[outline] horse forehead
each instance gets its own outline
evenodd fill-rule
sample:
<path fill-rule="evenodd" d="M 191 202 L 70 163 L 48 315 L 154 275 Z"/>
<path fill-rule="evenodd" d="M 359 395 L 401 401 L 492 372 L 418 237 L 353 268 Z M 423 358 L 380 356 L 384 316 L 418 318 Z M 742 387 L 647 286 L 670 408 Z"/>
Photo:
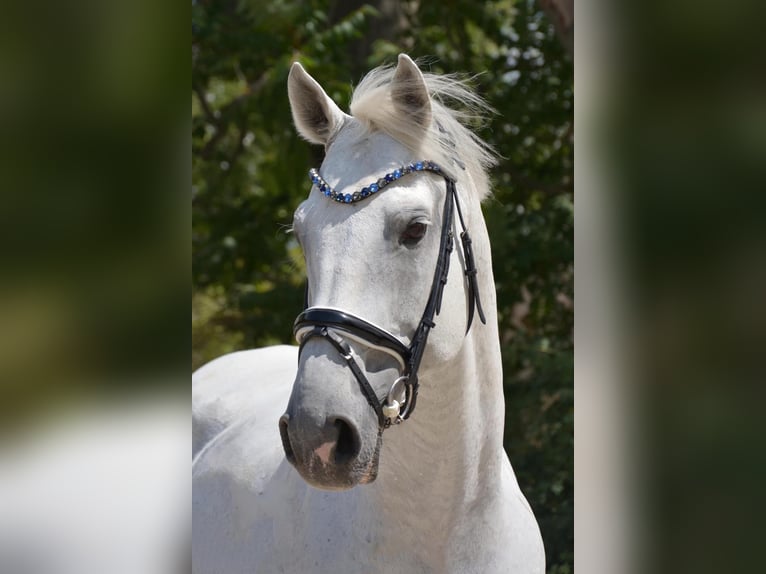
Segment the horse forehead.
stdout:
<path fill-rule="evenodd" d="M 383 132 L 369 131 L 353 123 L 343 128 L 329 148 L 320 170 L 326 181 L 339 191 L 351 188 L 358 189 L 397 167 L 409 162 L 413 159 L 411 153 L 400 143 Z"/>
<path fill-rule="evenodd" d="M 339 193 L 353 193 L 369 185 L 393 170 L 412 161 L 411 153 L 387 135 L 377 132 L 368 133 L 362 132 L 353 134 L 345 139 L 340 137 L 331 146 L 319 170 L 324 180 Z M 387 190 L 385 199 L 380 196 L 354 204 L 338 204 L 330 200 L 313 188 L 306 200 L 299 206 L 294 215 L 294 224 L 299 227 L 320 228 L 332 229 L 337 225 L 372 225 L 385 220 L 386 213 L 391 211 L 391 190 Z M 420 182 L 404 182 L 404 186 L 410 187 Z"/>
<path fill-rule="evenodd" d="M 363 245 L 370 246 L 365 242 L 371 238 L 383 237 L 386 229 L 392 219 L 402 219 L 424 214 L 430 217 L 434 216 L 441 199 L 442 195 L 435 192 L 438 187 L 437 183 L 429 179 L 429 174 L 418 177 L 413 177 L 397 182 L 375 196 L 355 204 L 342 204 L 329 199 L 317 190 L 312 190 L 308 198 L 299 205 L 294 214 L 293 226 L 300 235 L 305 247 L 310 243 L 316 246 L 331 243 L 338 245 L 341 241 L 347 247 Z M 384 174 L 376 174 L 362 179 L 358 189 L 373 182 Z M 338 192 L 348 192 L 351 188 L 337 187 Z M 334 250 L 349 256 L 347 249 Z"/>
<path fill-rule="evenodd" d="M 354 193 L 395 169 L 414 161 L 413 153 L 395 139 L 381 131 L 369 130 L 353 118 L 347 121 L 327 150 L 327 155 L 319 170 L 323 178 L 332 188 L 341 193 Z M 402 197 L 396 197 L 395 189 L 388 189 L 377 197 L 355 204 L 336 204 L 314 189 L 294 213 L 294 225 L 304 230 L 304 240 L 324 244 L 329 242 L 350 241 L 358 245 L 365 243 L 368 238 L 380 236 L 380 231 L 390 214 L 405 209 L 410 205 L 400 205 Z M 398 183 L 397 187 L 411 189 L 425 184 L 425 178 L 416 178 Z M 406 204 L 423 202 L 404 200 Z"/>

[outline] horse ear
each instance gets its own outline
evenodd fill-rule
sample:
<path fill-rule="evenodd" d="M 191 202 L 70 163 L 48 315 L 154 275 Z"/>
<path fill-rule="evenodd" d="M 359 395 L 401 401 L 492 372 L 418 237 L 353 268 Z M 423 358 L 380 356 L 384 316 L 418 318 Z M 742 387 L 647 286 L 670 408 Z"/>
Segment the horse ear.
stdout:
<path fill-rule="evenodd" d="M 425 128 L 429 126 L 431 121 L 431 103 L 429 93 L 423 75 L 415 63 L 407 55 L 402 53 L 398 58 L 398 62 L 391 86 L 391 97 L 394 105 L 399 112 L 405 114 L 418 124 Z"/>
<path fill-rule="evenodd" d="M 325 92 L 322 88 L 305 70 L 300 63 L 296 62 L 291 67 L 288 79 L 288 93 L 293 119 L 299 134 L 311 143 L 325 145 L 342 123 L 345 115 Z"/>

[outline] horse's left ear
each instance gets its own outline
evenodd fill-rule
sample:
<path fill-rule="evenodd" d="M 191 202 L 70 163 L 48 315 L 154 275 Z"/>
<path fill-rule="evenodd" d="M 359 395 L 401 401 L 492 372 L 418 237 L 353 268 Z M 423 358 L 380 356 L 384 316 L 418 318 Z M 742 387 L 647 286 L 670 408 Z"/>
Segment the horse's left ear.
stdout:
<path fill-rule="evenodd" d="M 299 134 L 311 143 L 325 145 L 343 123 L 345 115 L 325 92 L 322 88 L 305 70 L 299 63 L 295 62 L 291 68 L 288 79 L 288 93 L 293 119 Z"/>
<path fill-rule="evenodd" d="M 398 58 L 398 62 L 391 86 L 391 95 L 392 101 L 397 110 L 404 114 L 422 127 L 427 128 L 431 121 L 431 103 L 429 93 L 423 75 L 411 58 L 402 53 Z"/>

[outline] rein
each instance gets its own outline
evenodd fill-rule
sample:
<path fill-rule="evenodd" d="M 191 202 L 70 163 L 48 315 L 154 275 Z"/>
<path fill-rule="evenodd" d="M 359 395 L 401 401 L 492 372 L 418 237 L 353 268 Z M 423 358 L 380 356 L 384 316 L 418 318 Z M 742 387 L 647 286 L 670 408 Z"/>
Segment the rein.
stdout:
<path fill-rule="evenodd" d="M 454 248 L 453 225 L 455 209 L 462 230 L 460 234 L 464 258 L 464 271 L 468 284 L 468 317 L 466 335 L 471 328 L 475 309 L 482 323 L 486 322 L 479 295 L 476 269 L 471 241 L 460 207 L 455 180 L 443 172 L 437 164 L 429 161 L 419 161 L 395 170 L 356 192 L 343 194 L 336 192 L 313 168 L 309 173 L 312 182 L 324 195 L 337 202 L 347 204 L 361 201 L 377 193 L 389 184 L 411 173 L 428 171 L 442 175 L 446 185 L 439 250 L 430 294 L 421 319 L 408 347 L 386 330 L 351 313 L 337 309 L 321 307 L 307 307 L 294 321 L 294 334 L 300 346 L 299 357 L 306 342 L 313 337 L 322 337 L 332 345 L 346 362 L 360 385 L 360 389 L 378 417 L 380 431 L 409 418 L 416 406 L 419 387 L 418 372 L 430 331 L 436 324 L 433 319 L 440 313 L 444 287 L 447 283 L 451 254 Z M 345 339 L 350 339 L 367 347 L 384 352 L 395 358 L 400 366 L 400 376 L 393 382 L 384 401 L 380 401 L 356 360 L 353 351 Z"/>

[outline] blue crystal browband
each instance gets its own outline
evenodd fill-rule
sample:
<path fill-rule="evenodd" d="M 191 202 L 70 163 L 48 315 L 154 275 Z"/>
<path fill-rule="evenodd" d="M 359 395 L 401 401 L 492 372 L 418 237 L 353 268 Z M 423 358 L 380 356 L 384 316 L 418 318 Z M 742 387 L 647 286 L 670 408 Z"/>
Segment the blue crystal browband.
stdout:
<path fill-rule="evenodd" d="M 317 169 L 313 168 L 309 171 L 309 175 L 312 182 L 324 195 L 335 201 L 348 204 L 360 201 L 369 197 L 375 194 L 391 183 L 412 172 L 429 171 L 444 175 L 439 165 L 433 162 L 426 160 L 415 162 L 397 169 L 385 175 L 376 181 L 355 192 L 343 194 L 336 191 L 320 176 Z"/>

